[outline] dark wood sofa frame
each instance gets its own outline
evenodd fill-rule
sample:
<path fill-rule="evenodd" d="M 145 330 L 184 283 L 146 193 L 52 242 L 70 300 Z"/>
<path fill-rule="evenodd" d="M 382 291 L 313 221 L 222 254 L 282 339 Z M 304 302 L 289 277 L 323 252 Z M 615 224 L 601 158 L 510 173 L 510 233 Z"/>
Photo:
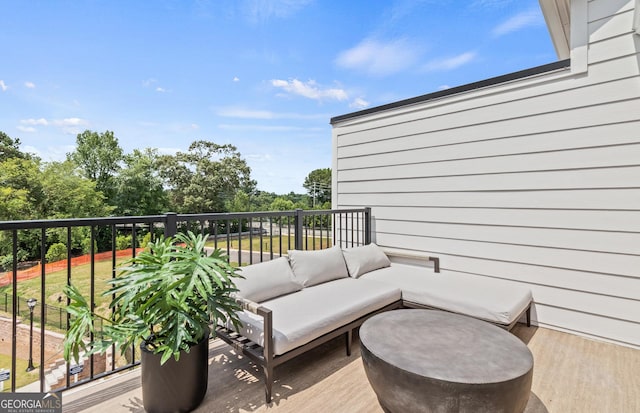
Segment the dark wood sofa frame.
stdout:
<path fill-rule="evenodd" d="M 343 335 L 345 335 L 346 353 L 349 357 L 351 352 L 353 332 L 369 318 L 383 312 L 401 308 L 410 308 L 441 309 L 401 300 L 395 302 L 374 311 L 292 350 L 280 355 L 274 355 L 273 334 L 273 315 L 271 310 L 255 302 L 241 298 L 236 298 L 237 302 L 243 309 L 251 312 L 263 318 L 264 345 L 260 346 L 235 331 L 222 326 L 216 327 L 216 335 L 235 349 L 241 352 L 263 368 L 265 379 L 265 390 L 267 403 L 271 403 L 275 367 L 288 361 L 318 346 Z M 526 313 L 527 326 L 530 327 L 530 315 L 531 303 L 510 325 L 491 323 L 510 331 L 522 316 Z M 434 263 L 434 272 L 440 272 L 438 257 L 428 257 L 428 260 Z"/>

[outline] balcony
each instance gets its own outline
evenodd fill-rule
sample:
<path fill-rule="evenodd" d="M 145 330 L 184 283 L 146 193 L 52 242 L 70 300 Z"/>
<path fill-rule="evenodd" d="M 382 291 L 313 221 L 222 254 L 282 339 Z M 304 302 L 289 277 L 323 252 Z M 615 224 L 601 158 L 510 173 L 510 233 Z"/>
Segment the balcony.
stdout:
<path fill-rule="evenodd" d="M 117 237 L 127 233 L 133 243 L 123 254 L 130 257 L 138 253 L 136 239 L 189 229 L 211 233 L 211 246 L 225 249 L 232 262 L 240 265 L 268 260 L 286 253 L 288 249 L 321 249 L 332 245 L 353 246 L 371 242 L 371 218 L 369 208 L 351 210 L 262 212 L 258 213 L 184 215 L 169 214 L 159 216 L 0 223 L 0 230 L 12 243 L 15 252 L 24 237 L 39 237 L 43 259 L 48 235 L 55 229 L 59 238 L 66 239 L 67 253 L 62 270 L 66 277 L 75 281 L 84 276 L 94 299 L 100 294 L 96 282 L 105 270 L 112 277 L 122 254 L 117 252 Z M 68 325 L 67 315 L 63 312 L 64 302 L 49 292 L 53 281 L 47 266 L 33 267 L 30 282 L 35 283 L 37 303 L 31 315 L 25 298 L 18 293 L 27 279 L 14 258 L 13 266 L 4 276 L 4 302 L 0 296 L 0 310 L 11 331 L 3 334 L 2 351 L 11 358 L 0 370 L 10 371 L 10 379 L 3 382 L 4 391 L 63 391 L 64 412 L 99 411 L 143 411 L 138 364 L 139 356 L 134 349 L 124 358 L 94 356 L 86 360 L 81 373 L 73 374 L 78 367 L 64 362 L 54 363 L 61 358 L 60 338 Z M 209 385 L 206 399 L 197 411 L 208 412 L 248 412 L 274 410 L 289 412 L 382 412 L 366 377 L 356 342 L 352 356 L 346 357 L 341 339 L 331 341 L 276 368 L 273 403 L 265 404 L 262 369 L 216 338 L 210 341 Z M 532 393 L 526 412 L 640 412 L 640 402 L 636 393 L 640 385 L 640 353 L 637 349 L 596 341 L 549 329 L 517 325 L 512 332 L 529 346 L 535 360 Z M 91 242 L 85 265 L 87 272 L 79 271 L 72 258 L 72 239 L 79 228 L 84 228 Z M 102 251 L 95 246 L 95 240 L 109 235 L 110 251 Z M 36 366 L 29 374 L 24 372 L 27 358 Z M 53 369 L 57 372 L 57 383 L 50 381 Z M 101 254 L 107 254 L 105 269 L 98 264 L 105 261 Z M 29 329 L 29 316 L 33 316 L 33 331 Z M 33 343 L 33 352 L 29 348 L 28 343 Z"/>
<path fill-rule="evenodd" d="M 261 369 L 245 358 L 240 359 L 231 347 L 217 339 L 211 341 L 208 393 L 197 412 L 330 412 L 367 413 L 382 412 L 375 395 L 368 383 L 360 357 L 359 346 L 354 344 L 354 351 L 350 357 L 345 356 L 343 341 L 339 338 L 290 361 L 277 368 L 273 402 L 269 405 L 265 404 Z M 517 325 L 512 332 L 526 343 L 533 354 L 535 363 L 532 391 L 526 413 L 563 412 L 640 412 L 640 401 L 637 396 L 637 390 L 640 386 L 640 355 L 638 350 L 583 338 L 573 335 L 547 329 Z M 106 380 L 63 392 L 64 413 L 103 411 L 116 412 L 142 412 L 142 397 L 138 369 Z"/>

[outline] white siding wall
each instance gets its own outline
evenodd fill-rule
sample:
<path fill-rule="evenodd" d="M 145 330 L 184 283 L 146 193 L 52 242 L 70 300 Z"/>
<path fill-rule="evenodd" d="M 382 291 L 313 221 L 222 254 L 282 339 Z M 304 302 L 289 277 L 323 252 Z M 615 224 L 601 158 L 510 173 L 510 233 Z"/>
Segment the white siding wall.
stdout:
<path fill-rule="evenodd" d="M 381 246 L 440 256 L 443 270 L 509 280 L 530 285 L 535 299 L 534 318 L 541 326 L 569 331 L 640 348 L 640 37 L 632 31 L 635 0 L 586 0 L 589 39 L 587 72 L 579 73 L 565 71 L 541 75 L 437 100 L 347 119 L 334 124 L 334 208 L 371 206 L 374 219 L 374 240 Z"/>

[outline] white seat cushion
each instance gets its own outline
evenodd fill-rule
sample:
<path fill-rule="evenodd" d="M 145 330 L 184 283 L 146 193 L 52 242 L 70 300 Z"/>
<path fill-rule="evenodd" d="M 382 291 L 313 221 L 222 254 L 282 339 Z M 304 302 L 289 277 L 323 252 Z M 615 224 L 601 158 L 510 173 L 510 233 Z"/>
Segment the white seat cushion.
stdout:
<path fill-rule="evenodd" d="M 373 280 L 386 283 L 390 285 L 402 289 L 402 301 L 415 303 L 449 311 L 500 324 L 508 325 L 516 319 L 532 301 L 531 291 L 527 288 L 506 281 L 493 279 L 485 277 L 447 272 L 435 273 L 424 267 L 392 263 L 390 267 L 377 270 L 363 275 L 361 279 Z"/>
<path fill-rule="evenodd" d="M 273 320 L 274 354 L 280 355 L 292 350 L 380 308 L 400 300 L 401 294 L 398 288 L 374 281 L 355 279 L 349 277 L 305 288 L 301 291 L 262 303 L 263 306 L 272 310 Z M 239 314 L 243 325 L 239 333 L 260 345 L 264 346 L 263 321 L 262 317 L 246 311 Z"/>

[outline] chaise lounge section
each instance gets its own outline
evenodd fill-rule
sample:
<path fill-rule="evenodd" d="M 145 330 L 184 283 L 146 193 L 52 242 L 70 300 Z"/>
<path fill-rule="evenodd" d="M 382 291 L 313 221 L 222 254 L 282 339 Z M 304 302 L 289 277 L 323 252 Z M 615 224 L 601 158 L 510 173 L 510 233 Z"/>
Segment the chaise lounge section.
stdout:
<path fill-rule="evenodd" d="M 510 330 L 525 312 L 530 325 L 531 290 L 497 280 L 481 279 L 471 275 L 439 273 L 439 259 L 427 258 L 434 263 L 434 273 L 425 267 L 391 262 L 382 249 L 373 243 L 364 246 L 345 249 L 334 247 L 318 251 L 305 251 L 289 250 L 289 257 L 281 257 L 268 262 L 243 267 L 241 273 L 244 278 L 237 280 L 238 300 L 244 310 L 239 316 L 243 326 L 236 332 L 231 325 L 219 326 L 217 335 L 264 368 L 267 403 L 271 401 L 274 367 L 340 335 L 344 335 L 347 355 L 351 352 L 352 333 L 368 318 L 378 313 L 404 307 L 440 309 L 482 319 Z"/>

